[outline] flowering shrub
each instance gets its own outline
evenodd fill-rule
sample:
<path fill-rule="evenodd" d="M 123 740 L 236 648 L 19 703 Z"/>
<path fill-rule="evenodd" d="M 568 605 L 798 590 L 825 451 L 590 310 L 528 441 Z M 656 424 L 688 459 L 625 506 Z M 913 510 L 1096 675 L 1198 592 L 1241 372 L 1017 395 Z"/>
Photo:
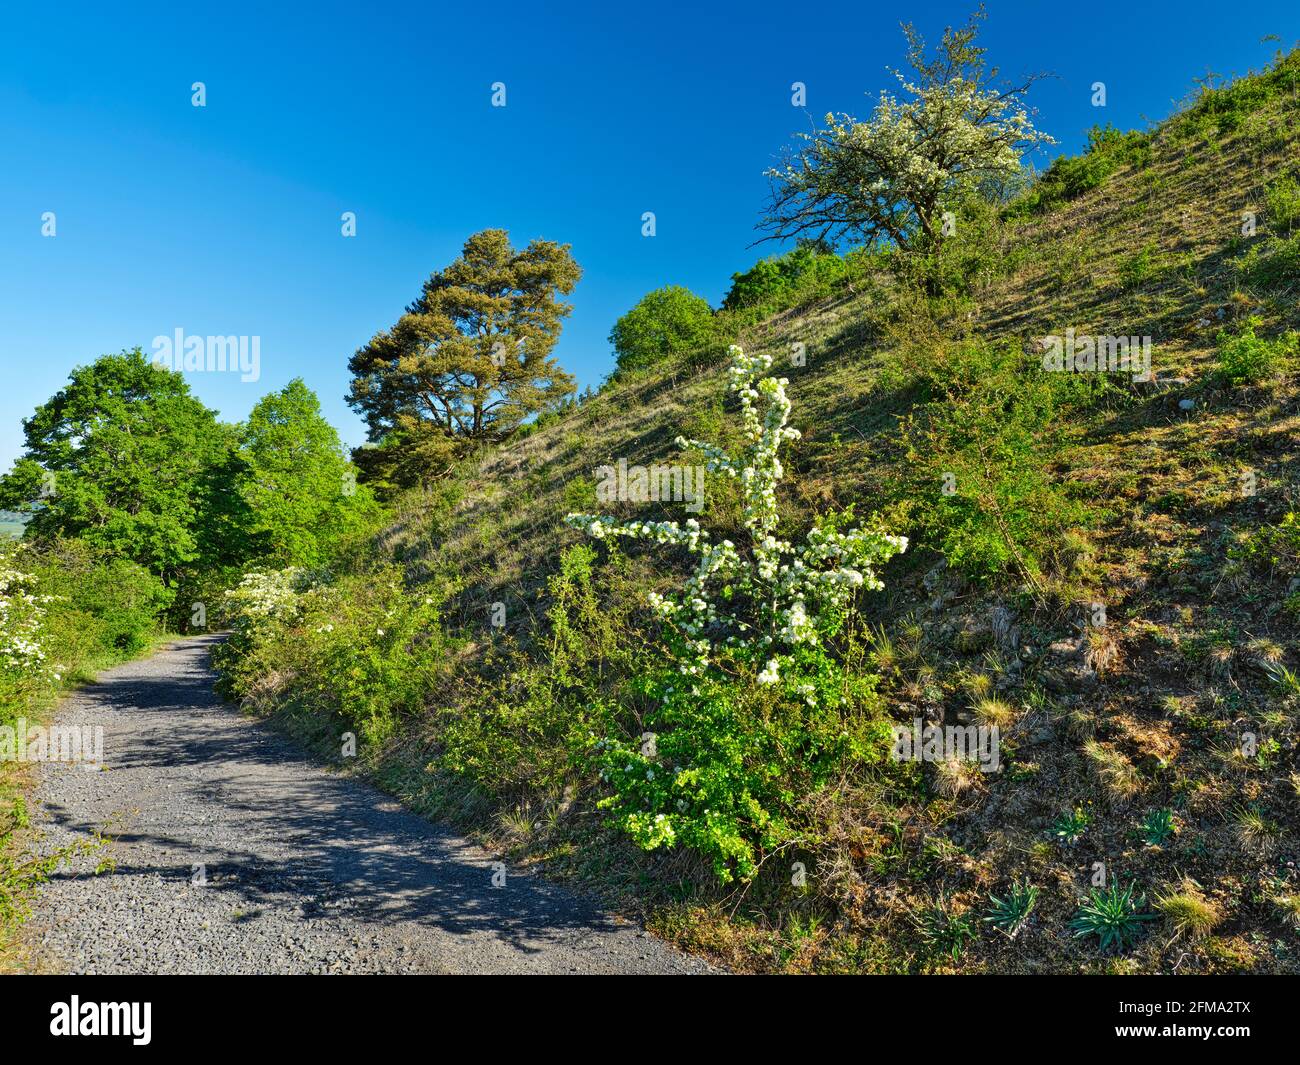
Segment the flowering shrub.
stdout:
<path fill-rule="evenodd" d="M 785 380 L 766 376 L 771 356 L 748 356 L 735 347 L 729 389 L 739 396 L 745 452 L 736 457 L 709 443 L 678 438 L 677 445 L 702 451 L 709 471 L 739 480 L 744 502 L 744 542 L 714 541 L 697 521 L 623 522 L 597 515 L 571 514 L 566 521 L 596 539 L 630 538 L 678 546 L 698 560 L 679 593 L 649 598 L 666 625 L 674 660 L 662 675 L 644 678 L 642 690 L 656 701 L 653 740 L 593 739 L 593 752 L 616 795 L 605 801 L 640 845 L 648 849 L 681 841 L 711 856 L 722 879 L 754 874 L 758 853 L 796 838 L 783 813 L 800 794 L 816 787 L 846 760 L 870 758 L 880 734 L 869 712 L 873 707 L 873 678 L 852 675 L 827 653 L 826 642 L 845 624 L 856 590 L 882 588 L 873 568 L 907 548 L 906 539 L 873 528 L 844 528 L 848 514 L 820 519 L 799 546 L 779 538 L 776 488 L 783 475 L 780 446 L 800 435 L 787 425 L 791 407 Z"/>
<path fill-rule="evenodd" d="M 214 654 L 223 694 L 256 706 L 265 698 L 292 703 L 319 736 L 335 737 L 345 731 L 354 732 L 362 746 L 377 746 L 390 736 L 400 714 L 421 709 L 427 692 L 447 653 L 439 616 L 443 593 L 411 592 L 403 587 L 400 573 L 394 568 L 334 580 L 326 574 L 293 569 L 250 573 L 224 599 L 235 632 Z"/>
<path fill-rule="evenodd" d="M 22 545 L 0 545 L 0 709 L 49 674 L 44 638 L 45 607 L 51 598 L 36 593 L 37 577 L 21 567 Z"/>

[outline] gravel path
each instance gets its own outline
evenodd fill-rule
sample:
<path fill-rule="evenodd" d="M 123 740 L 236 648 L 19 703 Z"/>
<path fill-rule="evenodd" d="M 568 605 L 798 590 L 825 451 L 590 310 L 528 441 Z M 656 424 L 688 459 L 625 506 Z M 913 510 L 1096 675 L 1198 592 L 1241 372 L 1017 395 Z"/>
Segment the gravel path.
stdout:
<path fill-rule="evenodd" d="M 628 922 L 609 917 L 569 890 L 508 869 L 504 887 L 493 887 L 493 857 L 460 838 L 423 820 L 363 783 L 328 773 L 290 743 L 226 705 L 213 694 L 208 655 L 214 636 L 179 640 L 152 657 L 117 667 L 65 701 L 55 717 L 58 724 L 104 727 L 104 769 L 96 771 L 65 763 L 41 764 L 32 809 L 42 813 L 45 847 L 63 845 L 107 827 L 115 870 L 90 876 L 103 854 L 79 860 L 40 889 L 30 939 L 43 967 L 78 973 L 705 973 L 706 963 L 683 956 Z M 192 883 L 200 864 L 207 883 Z"/>

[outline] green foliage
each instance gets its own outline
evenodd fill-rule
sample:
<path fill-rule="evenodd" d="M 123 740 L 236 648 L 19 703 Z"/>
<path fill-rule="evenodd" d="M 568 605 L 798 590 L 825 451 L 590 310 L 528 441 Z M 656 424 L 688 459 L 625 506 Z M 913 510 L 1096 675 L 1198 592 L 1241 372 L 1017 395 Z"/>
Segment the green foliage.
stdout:
<path fill-rule="evenodd" d="M 921 940 L 930 953 L 946 954 L 954 961 L 958 961 L 970 941 L 975 938 L 977 929 L 971 913 L 955 911 L 945 900 L 941 899 L 937 903 L 927 906 L 913 917 Z"/>
<path fill-rule="evenodd" d="M 649 293 L 615 323 L 608 339 L 615 350 L 617 369 L 621 371 L 641 369 L 664 360 L 709 348 L 716 343 L 718 336 L 712 309 L 705 300 L 681 286 L 666 286 Z"/>
<path fill-rule="evenodd" d="M 29 915 L 29 904 L 35 890 L 55 873 L 61 865 L 79 855 L 95 850 L 103 841 L 84 839 L 49 852 L 37 852 L 21 844 L 19 836 L 31 826 L 25 802 L 19 795 L 7 800 L 8 809 L 0 809 L 0 932 L 6 932 Z"/>
<path fill-rule="evenodd" d="M 678 592 L 648 596 L 664 623 L 672 658 L 639 678 L 635 687 L 654 707 L 641 716 L 648 733 L 592 737 L 593 757 L 614 793 L 600 804 L 646 850 L 683 843 L 710 858 L 721 881 L 753 878 L 764 855 L 801 840 L 789 817 L 799 799 L 815 793 L 834 776 L 883 761 L 890 732 L 875 699 L 875 676 L 847 669 L 828 653 L 828 644 L 854 615 L 854 590 L 883 588 L 873 569 L 906 547 L 906 541 L 878 529 L 848 529 L 851 512 L 818 519 L 799 548 L 775 536 L 780 522 L 776 491 L 785 471 L 778 455 L 782 444 L 800 435 L 787 425 L 791 406 L 783 380 L 766 375 L 772 356 L 749 357 L 737 349 L 731 366 L 729 390 L 739 395 L 745 450 L 732 454 L 711 443 L 678 437 L 677 446 L 702 452 L 710 472 L 737 478 L 744 492 L 744 536 L 715 542 L 697 521 L 623 522 L 602 515 L 572 514 L 565 520 L 599 541 L 623 538 L 682 548 L 700 561 Z"/>
<path fill-rule="evenodd" d="M 905 502 L 927 542 L 943 553 L 949 564 L 974 580 L 989 580 L 1011 571 L 1036 586 L 1044 561 L 1057 551 L 1066 530 L 1085 521 L 1087 510 L 1069 496 L 1051 470 L 1061 446 L 1062 411 L 1083 400 L 1089 391 L 1108 387 L 1100 374 L 1049 373 L 1015 346 L 972 341 L 952 348 L 942 347 L 909 359 L 908 371 L 922 399 L 904 421 L 904 440 L 913 473 Z"/>
<path fill-rule="evenodd" d="M 1149 244 L 1120 261 L 1118 272 L 1121 284 L 1126 288 L 1134 288 L 1140 286 L 1155 276 L 1157 270 L 1155 245 Z"/>
<path fill-rule="evenodd" d="M 1016 201 L 1010 210 L 1010 214 L 1043 213 L 1100 186 L 1124 165 L 1143 169 L 1149 164 L 1151 156 L 1151 135 L 1137 131 L 1121 132 L 1108 124 L 1094 127 L 1089 131 L 1086 150 L 1079 156 L 1057 158 L 1035 184 L 1026 196 Z"/>
<path fill-rule="evenodd" d="M 221 673 L 221 691 L 232 699 L 257 702 L 263 676 L 280 677 L 281 695 L 325 723 L 335 735 L 353 731 L 360 746 L 376 748 L 391 737 L 401 716 L 421 710 L 436 677 L 440 675 L 450 646 L 440 623 L 440 608 L 447 590 L 405 590 L 399 568 L 387 566 L 365 574 L 331 580 L 328 574 L 291 570 L 250 574 L 229 596 L 234 633 L 212 658 Z"/>
<path fill-rule="evenodd" d="M 1267 288 L 1280 287 L 1300 279 L 1300 232 L 1285 238 L 1273 237 L 1253 243 L 1246 253 L 1234 260 L 1234 265 L 1245 282 Z"/>
<path fill-rule="evenodd" d="M 1253 114 L 1267 107 L 1270 102 L 1282 96 L 1293 97 L 1300 84 L 1300 52 L 1293 51 L 1289 54 L 1277 53 L 1272 65 L 1264 71 L 1215 87 L 1209 78 L 1202 81 L 1199 92 L 1190 105 L 1170 126 L 1172 134 L 1180 137 L 1221 136 L 1234 132 Z"/>
<path fill-rule="evenodd" d="M 1144 818 L 1139 827 L 1139 833 L 1145 844 L 1150 847 L 1161 846 L 1168 842 L 1174 836 L 1177 831 L 1172 810 L 1162 808 L 1150 811 Z"/>
<path fill-rule="evenodd" d="M 0 721 L 15 717 L 52 698 L 68 682 L 94 667 L 146 651 L 159 631 L 158 618 L 172 597 L 156 575 L 130 560 L 104 556 L 82 540 L 53 539 L 40 541 L 0 542 L 0 653 Z"/>
<path fill-rule="evenodd" d="M 1065 845 L 1071 846 L 1077 843 L 1091 823 L 1091 817 L 1081 807 L 1076 807 L 1057 819 L 1053 824 L 1051 832 L 1053 837 Z"/>
<path fill-rule="evenodd" d="M 356 471 L 346 457 L 335 429 L 321 416 L 318 398 L 300 379 L 295 379 L 279 392 L 266 396 L 255 406 L 240 434 L 240 456 L 247 470 L 239 480 L 239 491 L 248 509 L 251 552 L 275 567 L 319 567 L 333 559 L 340 544 L 378 514 L 368 487 L 357 484 Z"/>
<path fill-rule="evenodd" d="M 550 356 L 571 307 L 559 298 L 572 292 L 582 274 L 568 246 L 536 239 L 520 251 L 511 246 L 506 231 L 489 228 L 468 238 L 460 258 L 425 281 L 422 294 L 391 329 L 381 332 L 351 357 L 349 404 L 366 419 L 371 441 L 383 445 L 378 454 L 355 456 L 365 475 L 400 484 L 426 484 L 445 475 L 453 462 L 475 444 L 505 439 L 530 417 L 559 406 L 575 392 L 574 380 Z"/>
<path fill-rule="evenodd" d="M 139 348 L 119 355 L 107 356 L 73 371 L 69 384 L 25 421 L 26 455 L 0 481 L 0 505 L 32 513 L 28 535 L 80 537 L 97 550 L 139 563 L 167 579 L 201 558 L 202 524 L 217 516 L 205 503 L 223 494 L 211 481 L 214 470 L 223 469 L 234 443 L 233 430 L 219 424 L 213 413 L 192 397 L 181 375 L 148 363 Z"/>
<path fill-rule="evenodd" d="M 710 858 L 721 881 L 752 878 L 763 855 L 805 841 L 791 815 L 801 799 L 816 793 L 834 778 L 885 762 L 891 732 L 875 695 L 873 677 L 851 675 L 821 649 L 801 649 L 783 681 L 774 687 L 758 684 L 752 671 L 732 677 L 717 673 L 687 680 L 673 667 L 643 678 L 637 688 L 654 707 L 643 716 L 645 733 L 626 737 L 609 736 L 593 741 L 592 758 L 614 793 L 600 803 L 644 849 L 683 844 Z"/>
<path fill-rule="evenodd" d="M 1300 182 L 1293 176 L 1286 175 L 1274 180 L 1266 189 L 1265 199 L 1268 218 L 1273 231 L 1280 236 L 1284 230 L 1289 236 L 1300 224 Z"/>
<path fill-rule="evenodd" d="M 762 259 L 747 271 L 733 274 L 731 286 L 722 304 L 725 310 L 748 312 L 745 318 L 760 318 L 791 307 L 812 302 L 829 294 L 853 272 L 853 262 L 826 248 L 810 243 L 806 243 L 785 254 Z"/>
<path fill-rule="evenodd" d="M 1133 943 L 1145 922 L 1155 918 L 1155 914 L 1141 912 L 1145 904 L 1145 897 L 1136 893 L 1135 883 L 1122 890 L 1117 881 L 1105 889 L 1094 888 L 1081 905 L 1068 926 L 1077 938 L 1096 935 L 1102 950 L 1121 950 Z"/>
<path fill-rule="evenodd" d="M 1027 924 L 1031 913 L 1035 907 L 1039 892 L 1038 888 L 1026 879 L 1022 881 L 1013 881 L 1003 898 L 990 894 L 989 899 L 990 906 L 984 921 L 1013 939 L 1020 933 Z"/>
<path fill-rule="evenodd" d="M 1236 335 L 1221 330 L 1217 337 L 1217 377 L 1226 384 L 1237 385 L 1261 382 L 1276 374 L 1286 361 L 1294 357 L 1300 347 L 1300 334 L 1289 332 L 1273 340 L 1258 337 L 1255 330 L 1259 323 L 1258 318 L 1247 319 Z"/>
<path fill-rule="evenodd" d="M 440 767 L 472 783 L 478 793 L 496 800 L 555 791 L 571 780 L 591 778 L 587 754 L 594 737 L 613 727 L 616 707 L 637 702 L 628 680 L 644 668 L 655 649 L 629 637 L 629 613 L 635 601 L 625 581 L 625 559 L 613 554 L 602 575 L 605 588 L 630 594 L 599 594 L 593 579 L 594 549 L 579 543 L 562 552 L 559 571 L 548 577 L 546 624 L 530 654 L 504 633 L 493 641 L 480 668 L 463 682 L 469 690 L 459 705 L 439 716 Z"/>

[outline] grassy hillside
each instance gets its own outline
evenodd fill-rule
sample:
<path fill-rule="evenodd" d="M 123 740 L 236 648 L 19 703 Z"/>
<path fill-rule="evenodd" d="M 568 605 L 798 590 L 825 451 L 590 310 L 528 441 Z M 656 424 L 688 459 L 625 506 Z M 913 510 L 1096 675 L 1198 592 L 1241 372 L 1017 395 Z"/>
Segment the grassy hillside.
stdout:
<path fill-rule="evenodd" d="M 686 848 L 641 852 L 605 823 L 600 779 L 563 758 L 577 705 L 638 714 L 624 679 L 662 654 L 644 595 L 679 584 L 682 567 L 658 551 L 586 552 L 564 515 L 598 510 L 593 470 L 603 464 L 693 461 L 672 443 L 678 435 L 734 444 L 733 405 L 717 351 L 620 377 L 562 419 L 470 463 L 437 491 L 404 498 L 397 520 L 318 614 L 304 614 L 294 637 L 379 626 L 395 608 L 375 587 L 416 586 L 440 611 L 439 636 L 403 644 L 404 692 L 377 709 L 360 666 L 352 693 L 326 694 L 330 653 L 249 655 L 232 690 L 331 751 L 360 698 L 376 726 L 362 764 L 416 808 L 472 826 L 513 861 L 541 860 L 648 917 L 656 931 L 743 969 L 805 971 L 1300 971 L 1300 679 L 1300 534 L 1289 520 L 1300 486 L 1300 363 L 1287 331 L 1300 328 L 1299 53 L 1261 74 L 1201 95 L 1149 133 L 1098 135 L 1088 155 L 1058 164 L 1010 206 L 970 205 L 928 286 L 886 255 L 833 292 L 770 314 L 728 317 L 745 351 L 770 354 L 788 384 L 797 430 L 781 497 L 791 538 L 828 511 L 876 512 L 913 547 L 882 570 L 886 590 L 860 599 L 871 624 L 843 648 L 866 655 L 890 720 L 999 724 L 1004 762 L 996 775 L 945 765 L 845 777 L 798 799 L 805 846 L 770 863 L 750 885 L 720 885 Z M 1151 336 L 1155 380 L 1043 371 L 1041 337 Z M 1134 943 L 1116 952 L 1070 927 L 1098 872 L 1146 897 Z M 1017 882 L 1038 889 L 1029 926 L 1012 938 L 983 920 Z M 740 528 L 740 498 L 721 478 L 711 479 L 701 523 L 721 537 Z M 650 520 L 687 518 L 680 504 L 614 504 L 613 514 Z M 791 884 L 791 857 L 807 867 L 807 884 Z M 789 365 L 793 344 L 806 346 L 806 366 Z"/>

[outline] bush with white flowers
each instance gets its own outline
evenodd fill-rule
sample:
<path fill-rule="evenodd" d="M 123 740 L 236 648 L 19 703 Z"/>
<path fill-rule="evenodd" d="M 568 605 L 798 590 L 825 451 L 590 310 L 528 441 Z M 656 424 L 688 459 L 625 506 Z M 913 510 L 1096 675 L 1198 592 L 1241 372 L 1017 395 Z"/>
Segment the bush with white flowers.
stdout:
<path fill-rule="evenodd" d="M 907 548 L 907 538 L 888 534 L 876 528 L 842 530 L 816 525 L 798 546 L 775 536 L 780 519 L 775 489 L 785 473 L 779 455 L 782 442 L 799 439 L 799 432 L 787 425 L 792 404 L 786 395 L 787 379 L 763 376 L 771 366 L 771 355 L 748 356 L 737 347 L 730 369 L 730 389 L 740 397 L 742 425 L 748 445 L 744 454 L 735 458 L 710 443 L 677 437 L 678 447 L 699 449 L 706 457 L 706 471 L 740 480 L 744 498 L 744 522 L 748 543 L 739 546 L 727 538 L 715 544 L 694 518 L 685 522 L 622 522 L 603 516 L 572 514 L 565 521 L 597 539 L 623 537 L 684 546 L 699 562 L 679 594 L 649 597 L 653 607 L 681 636 L 688 653 L 679 666 L 684 674 L 697 675 L 707 668 L 720 649 L 750 651 L 763 657 L 760 683 L 775 684 L 795 647 L 819 643 L 818 614 L 841 611 L 856 590 L 883 588 L 873 568 Z"/>
<path fill-rule="evenodd" d="M 254 571 L 246 574 L 235 588 L 224 593 L 224 605 L 231 615 L 236 629 L 243 630 L 265 622 L 288 622 L 296 619 L 301 609 L 301 595 L 315 584 L 314 578 L 296 567 L 273 571 Z"/>
<path fill-rule="evenodd" d="M 36 593 L 37 578 L 22 567 L 23 544 L 0 544 L 0 701 L 8 701 L 34 681 L 50 672 L 43 637 L 45 607 L 51 598 Z"/>
<path fill-rule="evenodd" d="M 744 451 L 735 455 L 709 443 L 678 438 L 678 446 L 702 452 L 709 472 L 738 480 L 743 498 L 743 536 L 717 541 L 695 521 L 621 521 L 607 516 L 571 514 L 566 522 L 598 540 L 631 539 L 684 548 L 695 560 L 694 568 L 677 593 L 650 596 L 651 605 L 667 625 L 675 659 L 661 676 L 643 678 L 642 690 L 659 704 L 645 722 L 657 733 L 652 754 L 637 737 L 593 739 L 595 759 L 615 793 L 605 804 L 647 850 L 682 842 L 709 855 L 722 879 L 752 876 L 763 852 L 797 842 L 798 832 L 788 821 L 788 811 L 801 789 L 814 789 L 849 760 L 870 758 L 882 734 L 870 712 L 874 678 L 848 674 L 828 652 L 826 641 L 840 630 L 858 590 L 882 588 L 874 568 L 907 548 L 907 540 L 877 528 L 843 528 L 847 515 L 823 518 L 796 544 L 778 537 L 777 487 L 783 476 L 781 445 L 800 436 L 788 423 L 791 407 L 785 379 L 770 377 L 771 356 L 749 356 L 735 347 L 729 387 L 739 398 Z"/>

